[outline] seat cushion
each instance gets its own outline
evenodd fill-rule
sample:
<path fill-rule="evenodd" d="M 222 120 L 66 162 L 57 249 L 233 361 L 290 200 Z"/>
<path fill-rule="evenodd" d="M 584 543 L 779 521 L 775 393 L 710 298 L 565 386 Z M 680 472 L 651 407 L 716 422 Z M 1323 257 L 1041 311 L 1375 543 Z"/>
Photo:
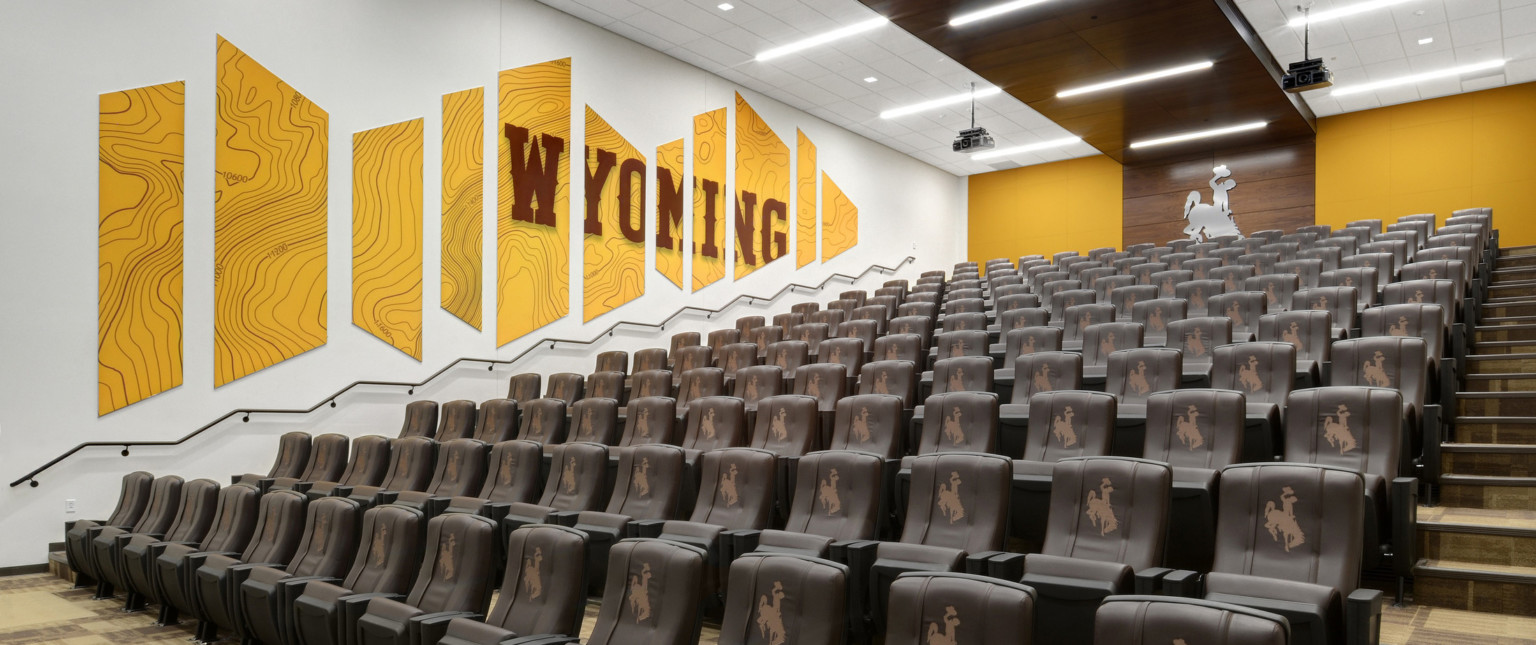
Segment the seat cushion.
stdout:
<path fill-rule="evenodd" d="M 1309 583 L 1235 574 L 1212 572 L 1206 577 L 1206 599 L 1243 605 L 1245 597 L 1305 604 L 1315 608 L 1318 613 L 1325 615 L 1343 601 L 1339 593 L 1334 588 Z"/>
<path fill-rule="evenodd" d="M 760 535 L 758 551 L 798 553 L 824 558 L 828 556 L 833 539 L 828 537 L 812 534 L 775 530 L 765 530 Z"/>
<path fill-rule="evenodd" d="M 517 637 L 515 633 L 481 622 L 465 618 L 456 618 L 449 622 L 444 638 L 442 642 L 459 642 L 489 645 L 495 645 L 507 639 Z"/>
<path fill-rule="evenodd" d="M 353 590 L 325 582 L 311 582 L 306 584 L 303 595 L 324 603 L 333 603 L 343 597 L 355 594 Z"/>
<path fill-rule="evenodd" d="M 877 549 L 877 561 L 882 561 L 888 564 L 900 563 L 912 565 L 912 569 L 929 570 L 937 568 L 941 570 L 955 570 L 961 565 L 966 554 L 962 550 L 936 546 L 895 542 L 882 542 Z"/>
<path fill-rule="evenodd" d="M 1133 571 L 1130 566 L 1116 562 L 1106 562 L 1075 558 L 1071 558 L 1039 554 L 1028 554 L 1025 559 L 1025 568 L 1026 576 L 1042 576 L 1091 581 L 1104 583 L 1118 591 L 1129 589 Z"/>

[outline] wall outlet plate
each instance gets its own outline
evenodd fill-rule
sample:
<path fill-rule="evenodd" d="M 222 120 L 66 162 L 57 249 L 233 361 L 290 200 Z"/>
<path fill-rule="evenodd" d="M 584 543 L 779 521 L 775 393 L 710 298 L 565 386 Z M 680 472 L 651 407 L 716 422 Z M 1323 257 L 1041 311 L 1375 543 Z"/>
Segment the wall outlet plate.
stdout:
<path fill-rule="evenodd" d="M 65 512 L 68 514 L 72 514 L 76 512 L 76 499 L 65 499 Z"/>

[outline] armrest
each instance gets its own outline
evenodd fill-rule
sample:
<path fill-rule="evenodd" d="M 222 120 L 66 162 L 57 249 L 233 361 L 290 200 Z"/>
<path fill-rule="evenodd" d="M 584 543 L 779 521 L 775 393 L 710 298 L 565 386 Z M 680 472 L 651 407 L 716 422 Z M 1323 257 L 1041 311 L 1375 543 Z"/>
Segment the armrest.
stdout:
<path fill-rule="evenodd" d="M 760 540 L 762 531 L 755 529 L 741 529 L 722 532 L 721 537 L 721 547 L 722 563 L 726 566 L 741 555 L 755 551 Z"/>
<path fill-rule="evenodd" d="M 1191 598 L 1199 598 L 1204 596 L 1203 578 L 1199 572 L 1185 570 L 1177 570 L 1163 576 L 1163 595 Z"/>
<path fill-rule="evenodd" d="M 1162 567 L 1152 567 L 1135 572 L 1135 595 L 1155 595 L 1159 592 L 1164 577 L 1175 572 L 1175 570 Z"/>
<path fill-rule="evenodd" d="M 1394 573 L 1400 577 L 1409 577 L 1412 573 L 1412 568 L 1417 562 L 1418 521 L 1417 514 L 1419 485 L 1417 478 L 1407 477 L 1401 477 L 1392 479 L 1390 492 L 1392 521 L 1391 531 L 1393 564 Z"/>
<path fill-rule="evenodd" d="M 419 643 L 423 644 L 438 643 L 446 633 L 450 621 L 457 618 L 463 618 L 478 621 L 483 621 L 483 615 L 473 612 L 459 612 L 451 611 L 425 614 L 412 617 L 407 624 L 407 632 L 412 643 Z"/>
<path fill-rule="evenodd" d="M 314 482 L 310 481 L 300 481 L 294 483 L 290 489 L 300 493 L 307 493 L 313 486 Z"/>
<path fill-rule="evenodd" d="M 629 529 L 630 537 L 656 538 L 660 535 L 666 520 L 637 520 L 629 524 Z"/>
<path fill-rule="evenodd" d="M 368 605 L 373 599 L 380 598 L 392 600 L 403 601 L 406 597 L 400 594 L 380 593 L 361 593 L 342 597 L 336 601 L 339 633 L 344 635 L 353 633 L 359 620 L 367 611 Z"/>
<path fill-rule="evenodd" d="M 1346 645 L 1376 645 L 1380 638 L 1380 623 L 1384 594 L 1378 590 L 1364 589 L 1357 589 L 1345 598 Z"/>
<path fill-rule="evenodd" d="M 484 515 L 500 525 L 503 519 L 508 515 L 510 508 L 510 503 L 502 502 L 489 502 L 484 506 L 483 511 Z"/>
<path fill-rule="evenodd" d="M 511 639 L 503 641 L 500 645 L 553 645 L 576 644 L 581 642 L 579 637 L 556 636 L 546 635 L 533 636 Z"/>
<path fill-rule="evenodd" d="M 986 576 L 1016 582 L 1022 579 L 1024 572 L 1025 553 L 1003 553 L 988 560 Z"/>
<path fill-rule="evenodd" d="M 350 497 L 356 487 L 349 485 L 337 485 L 332 490 L 331 496 L 340 497 Z"/>
<path fill-rule="evenodd" d="M 990 550 L 973 553 L 970 553 L 965 556 L 965 572 L 969 574 L 978 575 L 988 575 L 990 568 L 989 562 L 994 558 L 1008 555 L 1007 551 L 994 551 Z"/>
<path fill-rule="evenodd" d="M 343 579 L 318 576 L 301 576 L 285 578 L 275 583 L 275 593 L 280 607 L 291 608 L 298 597 L 304 594 L 310 582 L 321 582 L 336 585 L 342 584 Z"/>
<path fill-rule="evenodd" d="M 398 491 L 380 491 L 375 495 L 374 502 L 375 504 L 380 506 L 394 503 L 398 499 L 400 492 Z"/>
<path fill-rule="evenodd" d="M 441 514 L 447 509 L 452 499 L 448 497 L 429 497 L 423 505 L 423 511 L 426 517 L 435 517 Z"/>
<path fill-rule="evenodd" d="M 570 527 L 574 526 L 581 511 L 557 511 L 552 516 L 553 523 L 561 526 Z"/>

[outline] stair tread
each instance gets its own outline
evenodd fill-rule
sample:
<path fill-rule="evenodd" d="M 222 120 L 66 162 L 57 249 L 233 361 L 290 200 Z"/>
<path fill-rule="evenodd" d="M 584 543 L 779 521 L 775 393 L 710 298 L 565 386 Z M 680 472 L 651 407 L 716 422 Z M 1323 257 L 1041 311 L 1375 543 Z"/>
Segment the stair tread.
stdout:
<path fill-rule="evenodd" d="M 1441 452 L 1480 453 L 1536 453 L 1536 445 L 1510 444 L 1466 443 L 1442 442 L 1441 447 Z"/>
<path fill-rule="evenodd" d="M 1528 391 L 1500 391 L 1498 392 L 1458 392 L 1458 397 L 1463 398 L 1494 399 L 1516 399 L 1536 397 L 1536 392 Z"/>
<path fill-rule="evenodd" d="M 1509 486 L 1528 487 L 1536 487 L 1536 477 L 1516 477 L 1468 475 L 1445 473 L 1440 476 L 1441 484 L 1458 485 Z"/>
<path fill-rule="evenodd" d="M 1459 423 L 1482 424 L 1491 424 L 1496 423 L 1500 424 L 1521 425 L 1536 425 L 1536 417 L 1509 417 L 1487 416 L 1458 416 L 1455 420 Z"/>
<path fill-rule="evenodd" d="M 1418 511 L 1418 519 L 1421 527 L 1428 527 L 1432 530 L 1443 527 L 1462 527 L 1486 529 L 1496 529 L 1504 531 L 1529 531 L 1536 534 L 1536 510 L 1503 510 L 1440 506 L 1435 507 L 1419 506 Z"/>
<path fill-rule="evenodd" d="M 1414 568 L 1416 575 L 1437 575 L 1441 577 L 1463 577 L 1505 582 L 1512 582 L 1536 585 L 1536 567 L 1527 567 L 1508 565 L 1501 565 L 1451 560 L 1434 560 L 1426 559 L 1420 561 Z"/>
<path fill-rule="evenodd" d="M 1536 328 L 1536 321 L 1531 324 L 1513 325 L 1479 325 L 1474 328 L 1474 331 L 1481 332 L 1494 332 L 1499 331 L 1522 330 Z"/>
<path fill-rule="evenodd" d="M 1536 373 L 1491 373 L 1487 374 L 1472 374 L 1464 375 L 1464 378 L 1470 380 L 1491 380 L 1536 378 Z M 1535 343 L 1536 341 L 1525 341 Z"/>
<path fill-rule="evenodd" d="M 1536 353 L 1510 353 L 1506 354 L 1469 354 L 1466 358 L 1469 360 L 1509 360 L 1531 358 L 1536 357 Z"/>

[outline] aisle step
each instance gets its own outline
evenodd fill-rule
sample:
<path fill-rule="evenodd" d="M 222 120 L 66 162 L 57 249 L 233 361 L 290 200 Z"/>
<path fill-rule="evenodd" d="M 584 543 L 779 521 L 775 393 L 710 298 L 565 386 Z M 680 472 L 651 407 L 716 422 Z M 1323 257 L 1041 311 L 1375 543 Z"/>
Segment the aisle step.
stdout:
<path fill-rule="evenodd" d="M 1530 299 L 1536 296 L 1536 279 L 1512 280 L 1505 276 L 1502 281 L 1500 276 L 1495 276 L 1494 281 L 1488 291 L 1488 298 L 1490 302 L 1496 302 L 1510 300 Z M 1533 269 L 1533 275 L 1536 275 L 1536 269 Z"/>
<path fill-rule="evenodd" d="M 1515 373 L 1536 373 L 1536 352 L 1525 354 L 1507 354 L 1473 355 L 1467 356 L 1467 373 L 1472 374 Z"/>
<path fill-rule="evenodd" d="M 57 577 L 73 584 L 75 577 L 73 570 L 69 567 L 66 553 L 62 551 L 49 552 L 48 561 L 49 573 Z"/>
<path fill-rule="evenodd" d="M 1520 341 L 1536 341 L 1536 324 L 1520 324 L 1522 325 L 1482 326 L 1475 327 L 1474 333 L 1474 343 Z"/>
<path fill-rule="evenodd" d="M 1479 340 L 1474 343 L 1472 350 L 1478 355 L 1530 354 L 1536 354 L 1536 340 Z"/>
<path fill-rule="evenodd" d="M 1457 416 L 1536 417 L 1536 391 L 1500 391 L 1498 392 L 1460 392 L 1457 396 Z"/>
<path fill-rule="evenodd" d="M 1425 559 L 1415 565 L 1414 603 L 1456 609 L 1528 616 L 1536 616 L 1536 567 L 1485 564 L 1455 560 L 1433 560 Z"/>
<path fill-rule="evenodd" d="M 1463 385 L 1465 392 L 1521 392 L 1536 391 L 1536 373 L 1496 373 L 1494 374 L 1484 374 L 1466 375 Z"/>
<path fill-rule="evenodd" d="M 1442 474 L 1440 478 L 1441 492 L 1440 503 L 1445 506 L 1502 510 L 1536 510 L 1536 477 L 1523 477 Z"/>
<path fill-rule="evenodd" d="M 1491 302 L 1483 304 L 1482 313 L 1486 320 L 1520 317 L 1531 317 L 1536 316 L 1536 300 L 1527 299 Z"/>
<path fill-rule="evenodd" d="M 1525 417 L 1459 417 L 1454 422 L 1453 438 L 1456 442 L 1465 443 L 1519 445 L 1536 445 L 1536 419 Z"/>
<path fill-rule="evenodd" d="M 1442 473 L 1463 475 L 1489 476 L 1530 477 L 1536 474 L 1536 445 L 1460 443 L 1442 443 L 1441 448 Z"/>
<path fill-rule="evenodd" d="M 1419 528 L 1419 556 L 1431 560 L 1453 560 L 1463 562 L 1511 566 L 1536 566 L 1536 511 L 1492 510 L 1421 506 L 1418 510 Z"/>
<path fill-rule="evenodd" d="M 1494 267 L 1496 270 L 1513 268 L 1536 267 L 1536 255 L 1522 255 L 1506 254 L 1496 258 Z"/>

